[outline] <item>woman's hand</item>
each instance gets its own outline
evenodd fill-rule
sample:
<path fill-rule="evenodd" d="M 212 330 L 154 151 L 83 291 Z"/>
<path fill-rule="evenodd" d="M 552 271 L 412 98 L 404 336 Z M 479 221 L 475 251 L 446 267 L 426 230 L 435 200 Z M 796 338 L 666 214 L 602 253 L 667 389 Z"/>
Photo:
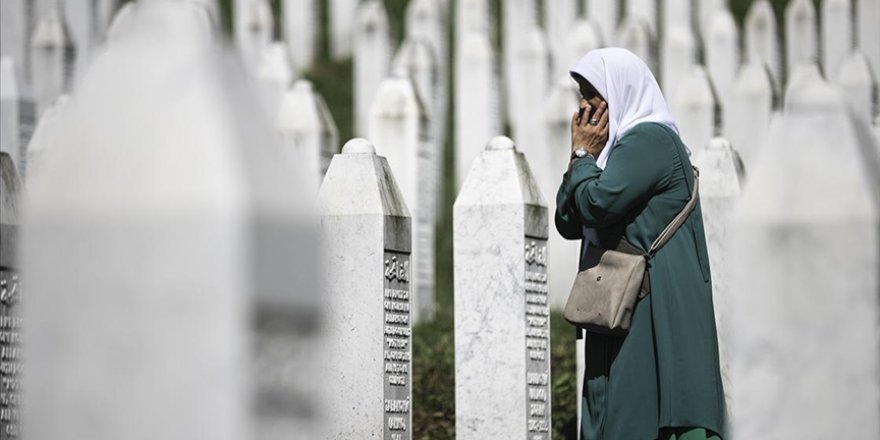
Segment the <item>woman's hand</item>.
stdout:
<path fill-rule="evenodd" d="M 608 139 L 608 120 L 607 103 L 603 101 L 599 104 L 591 120 L 588 116 L 591 111 L 591 105 L 583 99 L 580 106 L 584 109 L 582 118 L 578 118 L 579 112 L 575 112 L 572 117 L 572 138 L 571 151 L 573 152 L 578 149 L 585 149 L 592 157 L 598 157 L 605 145 Z"/>

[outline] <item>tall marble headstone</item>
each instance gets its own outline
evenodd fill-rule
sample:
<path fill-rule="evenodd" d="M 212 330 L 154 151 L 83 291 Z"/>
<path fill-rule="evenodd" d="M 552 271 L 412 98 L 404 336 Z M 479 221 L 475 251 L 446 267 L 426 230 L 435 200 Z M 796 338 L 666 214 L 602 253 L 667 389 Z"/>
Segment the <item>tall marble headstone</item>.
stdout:
<path fill-rule="evenodd" d="M 425 116 L 429 119 L 431 138 L 438 147 L 443 145 L 441 140 L 445 131 L 445 126 L 439 126 L 446 123 L 446 115 L 443 107 L 447 104 L 448 99 L 442 96 L 447 90 L 443 81 L 447 75 L 440 72 L 446 69 L 440 66 L 432 45 L 427 41 L 421 38 L 410 39 L 406 38 L 400 45 L 392 63 L 392 72 L 404 72 L 413 80 L 418 96 L 424 107 Z M 439 156 L 435 162 L 435 170 L 431 173 L 439 175 L 441 171 L 442 162 Z"/>
<path fill-rule="evenodd" d="M 427 92 L 422 92 L 423 100 L 429 109 L 432 128 L 432 137 L 438 145 L 444 145 L 446 140 L 449 108 L 449 86 L 450 54 L 448 41 L 448 7 L 436 0 L 414 0 L 409 5 L 406 11 L 406 27 L 407 39 L 421 41 L 430 48 L 432 55 L 435 73 L 433 73 L 435 85 L 433 93 L 428 96 Z M 416 79 L 417 86 L 422 90 L 422 80 Z M 438 172 L 441 165 L 438 161 Z"/>
<path fill-rule="evenodd" d="M 565 53 L 565 60 L 568 64 L 566 70 L 563 74 L 568 76 L 568 69 L 589 51 L 603 47 L 607 45 L 606 40 L 603 39 L 602 32 L 599 25 L 592 20 L 577 20 L 573 25 L 571 34 L 566 38 L 567 50 Z"/>
<path fill-rule="evenodd" d="M 731 291 L 737 292 L 728 298 L 730 339 L 734 431 L 738 438 L 880 438 L 880 347 L 880 309 L 878 305 L 880 254 L 880 165 L 867 144 L 870 134 L 864 124 L 856 124 L 845 110 L 839 93 L 824 82 L 816 66 L 805 65 L 793 72 L 785 100 L 784 114 L 767 139 L 766 150 L 757 165 L 751 168 L 731 230 Z M 833 146 L 834 166 L 828 167 L 829 146 Z"/>
<path fill-rule="evenodd" d="M 74 72 L 76 51 L 65 24 L 63 15 L 57 5 L 49 8 L 46 12 L 38 21 L 30 42 L 31 58 L 31 79 L 36 105 L 36 112 L 37 116 L 51 106 L 59 95 L 71 89 Z"/>
<path fill-rule="evenodd" d="M 387 161 L 365 139 L 352 139 L 344 146 L 341 154 L 334 156 L 319 193 L 326 258 L 326 299 L 330 316 L 328 324 L 328 368 L 321 376 L 328 378 L 324 384 L 331 399 L 328 408 L 334 420 L 328 438 L 337 439 L 372 438 L 407 440 L 413 439 L 412 420 L 411 356 L 412 308 L 411 220 L 404 199 Z"/>
<path fill-rule="evenodd" d="M 371 107 L 367 131 L 369 138 L 386 157 L 405 200 L 410 208 L 413 234 L 411 263 L 412 269 L 412 315 L 414 323 L 431 319 L 435 310 L 435 228 L 439 191 L 439 186 L 436 162 L 440 159 L 440 150 L 431 138 L 427 115 L 411 78 L 405 72 L 397 72 L 382 82 Z"/>
<path fill-rule="evenodd" d="M 866 56 L 870 62 L 876 83 L 880 83 L 880 26 L 875 25 L 880 21 L 880 3 L 875 0 L 856 0 L 857 34 L 857 46 Z"/>
<path fill-rule="evenodd" d="M 813 0 L 790 0 L 785 11 L 786 76 L 789 80 L 793 71 L 797 69 L 798 65 L 804 63 L 814 63 L 818 61 L 819 52 L 818 45 L 818 19 Z"/>
<path fill-rule="evenodd" d="M 319 33 L 319 5 L 317 0 L 284 0 L 281 7 L 282 19 L 282 32 L 288 51 L 292 66 L 295 72 L 301 72 L 312 67 L 316 55 Z"/>
<path fill-rule="evenodd" d="M 822 4 L 822 29 L 821 42 L 822 64 L 827 78 L 835 78 L 840 67 L 853 50 L 854 36 L 852 0 L 825 0 Z"/>
<path fill-rule="evenodd" d="M 688 84 L 688 77 L 697 62 L 696 40 L 689 26 L 677 25 L 665 30 L 662 43 L 662 53 L 660 58 L 662 69 L 659 76 L 665 96 L 675 97 L 679 84 Z"/>
<path fill-rule="evenodd" d="M 282 157 L 269 120 L 261 120 L 257 98 L 242 87 L 248 82 L 230 54 L 225 54 L 214 37 L 208 13 L 188 2 L 156 0 L 139 2 L 127 32 L 98 54 L 80 83 L 59 137 L 63 142 L 48 155 L 39 175 L 29 181 L 22 225 L 22 263 L 28 291 L 23 344 L 25 355 L 23 429 L 28 438 L 73 438 L 146 440 L 160 436 L 175 440 L 206 438 L 222 440 L 322 437 L 319 424 L 321 387 L 314 379 L 319 373 L 321 314 L 313 245 L 308 242 L 315 230 L 301 227 L 307 198 L 299 195 L 294 177 L 300 173 Z"/>
<path fill-rule="evenodd" d="M 586 18 L 595 23 L 600 31 L 602 41 L 607 45 L 613 44 L 620 18 L 620 2 L 609 1 L 605 0 L 586 0 Z"/>
<path fill-rule="evenodd" d="M 656 68 L 655 51 L 655 41 L 652 33 L 646 21 L 638 17 L 626 17 L 619 27 L 615 39 L 616 44 L 631 51 L 645 62 L 652 69 Z"/>
<path fill-rule="evenodd" d="M 847 102 L 852 108 L 856 116 L 863 119 L 865 123 L 870 123 L 878 108 L 877 83 L 874 81 L 868 59 L 860 52 L 854 52 L 846 58 L 833 81 L 837 85 L 843 90 Z"/>
<path fill-rule="evenodd" d="M 749 62 L 744 64 L 738 74 L 729 103 L 730 112 L 725 114 L 729 115 L 729 119 L 725 122 L 727 136 L 736 147 L 748 169 L 759 155 L 764 144 L 764 139 L 770 126 L 770 121 L 776 105 L 777 100 L 773 85 L 773 79 L 768 68 L 760 58 L 754 58 Z"/>
<path fill-rule="evenodd" d="M 486 140 L 501 133 L 501 122 L 497 65 L 496 56 L 488 35 L 480 32 L 469 32 L 462 40 L 462 52 L 456 66 L 455 97 L 455 127 L 456 187 L 461 186 L 474 159 L 479 153 Z"/>
<path fill-rule="evenodd" d="M 246 68 L 252 70 L 256 69 L 261 62 L 261 58 L 265 50 L 273 42 L 275 22 L 269 0 L 240 0 L 241 7 L 235 12 L 234 19 L 236 23 L 235 36 L 237 44 Z"/>
<path fill-rule="evenodd" d="M 694 5 L 691 0 L 664 0 L 662 3 L 662 28 L 660 33 L 663 34 L 676 27 L 684 27 L 693 32 L 695 23 L 694 16 Z"/>
<path fill-rule="evenodd" d="M 261 53 L 258 65 L 253 68 L 254 76 L 257 83 L 257 87 L 268 114 L 273 116 L 277 113 L 284 95 L 292 84 L 294 78 L 294 74 L 291 66 L 286 44 L 280 41 L 275 41 L 266 46 Z"/>
<path fill-rule="evenodd" d="M 675 116 L 682 140 L 692 153 L 696 153 L 705 148 L 710 139 L 717 135 L 719 110 L 717 100 L 709 77 L 705 69 L 701 66 L 696 66 L 690 71 L 683 82 L 688 87 L 680 87 L 670 101 L 670 106 Z"/>
<path fill-rule="evenodd" d="M 63 13 L 69 32 L 72 41 L 77 50 L 75 71 L 77 75 L 81 75 L 87 66 L 94 47 L 99 43 L 101 35 L 98 34 L 97 14 L 96 3 L 92 0 L 61 0 L 59 3 L 63 5 Z"/>
<path fill-rule="evenodd" d="M 516 63 L 520 65 L 519 71 L 525 81 L 516 85 L 519 105 L 510 109 L 513 135 L 521 151 L 527 155 L 534 168 L 534 173 L 538 182 L 544 182 L 548 180 L 545 174 L 549 168 L 548 164 L 551 153 L 544 143 L 545 135 L 544 108 L 550 86 L 551 65 L 546 36 L 540 29 L 534 27 L 522 36 L 521 46 L 515 49 Z M 540 187 L 546 199 L 549 195 L 550 188 Z M 508 105 L 514 105 L 513 101 L 508 101 Z"/>
<path fill-rule="evenodd" d="M 697 10 L 695 15 L 696 15 L 697 34 L 705 41 L 709 39 L 707 35 L 711 28 L 716 15 L 720 11 L 729 11 L 728 0 L 702 0 L 700 1 L 694 1 L 694 6 Z"/>
<path fill-rule="evenodd" d="M 538 20 L 538 5 L 537 0 L 501 0 L 501 6 L 502 34 L 501 38 L 502 60 L 503 69 L 501 75 L 503 90 L 502 100 L 504 104 L 502 108 L 503 116 L 514 128 L 517 122 L 516 109 L 523 105 L 523 84 L 530 80 L 524 70 L 529 69 L 530 65 L 522 59 L 521 52 L 527 47 L 531 47 L 535 30 L 540 30 L 540 24 Z"/>
<path fill-rule="evenodd" d="M 725 7 L 716 11 L 704 32 L 704 43 L 706 66 L 720 104 L 722 113 L 721 121 L 722 133 L 727 133 L 727 129 L 731 115 L 732 107 L 730 103 L 732 96 L 736 75 L 740 68 L 739 32 L 732 15 Z"/>
<path fill-rule="evenodd" d="M 727 346 L 731 331 L 727 322 L 727 313 L 729 297 L 737 293 L 731 289 L 729 274 L 729 223 L 735 212 L 741 191 L 745 170 L 737 152 L 726 139 L 718 137 L 710 140 L 705 149 L 694 157 L 694 165 L 700 169 L 700 199 L 708 251 L 712 273 L 712 289 L 716 328 L 718 336 L 719 358 L 727 410 L 732 408 L 730 364 Z"/>
<path fill-rule="evenodd" d="M 455 383 L 456 437 L 461 440 L 526 438 L 533 440 L 550 439 L 550 347 L 547 266 L 548 210 L 523 154 L 517 151 L 512 140 L 496 136 L 476 159 L 455 202 L 453 218 L 455 322 Z"/>
<path fill-rule="evenodd" d="M 658 25 L 658 0 L 629 0 L 627 3 L 626 14 L 627 18 L 637 18 L 641 20 L 645 23 L 653 38 L 656 38 L 659 32 Z M 678 0 L 666 0 L 669 1 L 680 1 Z"/>
<path fill-rule="evenodd" d="M 1 57 L 0 62 L 0 151 L 8 153 L 21 174 L 25 168 L 27 160 L 25 148 L 29 141 L 34 128 L 35 120 L 35 104 L 28 88 L 14 59 L 10 57 Z"/>
<path fill-rule="evenodd" d="M 19 240 L 19 200 L 22 195 L 22 186 L 17 174 L 16 167 L 8 153 L 0 152 L 0 366 L 0 440 L 17 439 L 21 435 L 20 420 L 22 360 L 20 342 L 23 322 L 21 312 L 22 284 L 19 278 L 18 244 Z"/>
<path fill-rule="evenodd" d="M 361 134 L 366 133 L 369 111 L 381 82 L 389 74 L 392 52 L 388 19 L 384 5 L 381 0 L 367 0 L 359 5 L 353 32 L 354 53 L 353 57 L 354 69 L 354 89 L 353 93 L 355 133 Z"/>
<path fill-rule="evenodd" d="M 553 64 L 551 74 L 553 78 L 567 73 L 570 66 L 577 60 L 571 60 L 566 54 L 567 42 L 571 36 L 575 22 L 578 18 L 577 6 L 577 0 L 557 0 L 544 3 L 544 28 L 547 34 L 547 41 Z"/>
<path fill-rule="evenodd" d="M 768 66 L 773 79 L 774 86 L 778 88 L 783 83 L 780 47 L 778 40 L 776 16 L 769 0 L 755 0 L 748 10 L 744 23 L 745 33 L 744 42 L 746 59 L 759 59 Z"/>
<path fill-rule="evenodd" d="M 354 39 L 353 31 L 356 19 L 358 5 L 361 0 L 330 0 L 329 3 L 330 33 L 329 31 L 331 52 L 334 59 L 343 59 L 352 55 Z"/>
<path fill-rule="evenodd" d="M 286 155 L 289 155 L 292 162 L 301 164 L 303 171 L 310 176 L 305 181 L 305 191 L 311 194 L 316 194 L 332 157 L 339 150 L 338 132 L 337 127 L 324 100 L 308 80 L 299 80 L 284 94 L 276 122 L 276 126 L 282 137 Z"/>

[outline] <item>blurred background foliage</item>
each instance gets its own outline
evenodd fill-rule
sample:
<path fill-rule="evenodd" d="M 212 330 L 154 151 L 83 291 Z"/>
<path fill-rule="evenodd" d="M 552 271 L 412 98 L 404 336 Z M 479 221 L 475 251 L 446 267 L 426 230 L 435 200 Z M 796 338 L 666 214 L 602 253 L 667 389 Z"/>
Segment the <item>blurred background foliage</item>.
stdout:
<path fill-rule="evenodd" d="M 444 170 L 442 205 L 437 231 L 437 257 L 436 262 L 438 310 L 434 320 L 415 326 L 413 338 L 413 438 L 419 440 L 441 440 L 454 439 L 454 354 L 453 331 L 452 208 L 455 196 L 454 177 L 454 158 L 452 117 L 449 121 L 447 141 L 443 146 Z M 353 137 L 352 92 L 352 60 L 330 60 L 328 32 L 329 0 L 318 0 L 320 28 L 318 58 L 313 68 L 302 75 L 314 83 L 316 90 L 324 97 L 338 127 L 341 143 Z M 562 318 L 561 314 L 555 312 L 551 317 L 552 421 L 553 437 L 557 439 L 576 439 L 576 401 L 581 393 L 576 388 L 574 345 L 574 330 Z M 405 10 L 409 0 L 383 0 L 388 11 L 393 41 L 400 43 L 404 35 Z M 729 6 L 740 27 L 747 11 L 754 0 L 729 0 Z M 221 0 L 221 25 L 227 35 L 232 33 L 232 0 Z M 788 0 L 770 0 L 776 12 L 779 32 L 783 30 L 784 8 Z M 276 17 L 280 17 L 281 0 L 269 0 Z M 497 24 L 501 0 L 489 0 L 495 14 Z M 499 46 L 501 29 L 495 27 L 495 45 Z M 276 18 L 276 38 L 280 35 Z M 452 71 L 454 67 L 450 65 L 449 78 L 453 78 Z M 450 110 L 454 104 L 450 95 Z M 820 0 L 814 0 L 818 9 Z M 455 0 L 450 0 L 455 8 Z"/>

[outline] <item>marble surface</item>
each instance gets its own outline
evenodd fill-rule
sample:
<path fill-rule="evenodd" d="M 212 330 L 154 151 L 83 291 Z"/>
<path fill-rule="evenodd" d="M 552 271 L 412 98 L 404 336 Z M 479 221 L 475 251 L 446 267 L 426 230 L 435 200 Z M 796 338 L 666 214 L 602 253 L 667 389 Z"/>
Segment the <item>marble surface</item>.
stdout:
<path fill-rule="evenodd" d="M 748 9 L 743 25 L 744 29 L 745 60 L 759 59 L 769 68 L 773 83 L 777 89 L 783 83 L 782 71 L 781 50 L 777 35 L 777 25 L 776 16 L 772 6 L 768 0 L 755 0 Z"/>
<path fill-rule="evenodd" d="M 383 335 L 386 255 L 389 250 L 408 255 L 411 249 L 411 218 L 402 194 L 385 158 L 377 155 L 372 144 L 362 138 L 347 142 L 342 153 L 334 156 L 320 191 L 319 200 L 325 244 L 325 259 L 326 299 L 329 313 L 327 350 L 329 363 L 323 375 L 329 398 L 328 410 L 333 422 L 327 438 L 340 440 L 358 438 L 383 438 L 384 408 L 385 335 Z M 411 428 L 411 414 L 405 425 Z M 408 368 L 412 365 L 408 360 L 402 363 Z M 412 372 L 406 372 L 408 382 Z"/>
<path fill-rule="evenodd" d="M 282 34 L 288 50 L 288 55 L 295 72 L 300 73 L 312 67 L 318 49 L 319 27 L 319 5 L 318 0 L 283 0 L 281 7 Z"/>
<path fill-rule="evenodd" d="M 332 157 L 339 149 L 338 131 L 334 120 L 323 98 L 314 88 L 309 80 L 298 80 L 285 93 L 275 122 L 285 147 L 285 154 L 289 156 L 291 161 L 300 164 L 304 172 L 303 183 L 310 194 L 316 194 Z"/>
<path fill-rule="evenodd" d="M 76 54 L 76 49 L 66 29 L 63 15 L 56 6 L 47 10 L 38 20 L 30 44 L 31 81 L 36 105 L 37 117 L 55 102 L 56 97 L 70 89 L 74 73 Z"/>
<path fill-rule="evenodd" d="M 380 84 L 388 76 L 393 53 L 388 18 L 383 2 L 379 0 L 367 0 L 358 5 L 353 31 L 353 86 L 354 131 L 357 136 L 366 135 L 368 128 L 368 120 L 371 108 Z"/>
<path fill-rule="evenodd" d="M 819 56 L 818 15 L 812 0 L 789 0 L 784 13 L 785 27 L 784 25 L 786 52 L 786 78 L 790 82 L 792 73 L 801 63 L 817 61 Z"/>
<path fill-rule="evenodd" d="M 757 160 L 764 144 L 764 139 L 770 127 L 770 121 L 777 101 L 773 83 L 773 79 L 767 65 L 759 60 L 752 60 L 742 66 L 738 74 L 729 103 L 730 111 L 725 113 L 730 118 L 725 124 L 728 139 L 740 153 L 747 168 Z"/>
<path fill-rule="evenodd" d="M 772 129 L 760 160 L 750 171 L 730 233 L 732 294 L 729 299 L 730 350 L 734 422 L 733 431 L 738 438 L 878 438 L 880 431 L 877 409 L 880 404 L 880 344 L 878 326 L 880 319 L 877 298 L 880 261 L 880 167 L 866 142 L 870 135 L 863 124 L 855 124 L 844 108 L 838 92 L 823 81 L 815 65 L 794 71 L 786 96 L 785 113 Z M 828 145 L 834 145 L 834 166 L 828 167 Z"/>
<path fill-rule="evenodd" d="M 707 72 L 702 66 L 695 66 L 687 74 L 682 84 L 687 84 L 687 87 L 680 87 L 670 101 L 670 108 L 676 119 L 682 140 L 692 153 L 696 153 L 704 149 L 709 141 L 717 134 L 718 130 L 717 124 L 720 107 L 718 103 Z"/>
<path fill-rule="evenodd" d="M 546 239 L 548 233 L 547 208 L 523 155 L 514 149 L 513 141 L 499 136 L 477 157 L 454 205 L 454 239 L 455 333 L 456 438 L 463 439 L 527 438 L 528 399 L 525 318 L 527 308 L 525 290 L 527 284 L 523 250 L 532 241 Z M 549 375 L 549 357 L 545 369 Z"/>

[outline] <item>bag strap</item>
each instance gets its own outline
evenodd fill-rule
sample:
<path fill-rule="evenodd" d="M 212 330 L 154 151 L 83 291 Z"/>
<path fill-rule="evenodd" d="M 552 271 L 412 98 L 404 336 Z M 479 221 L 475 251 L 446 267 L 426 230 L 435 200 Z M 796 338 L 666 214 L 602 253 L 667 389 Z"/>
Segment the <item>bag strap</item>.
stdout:
<path fill-rule="evenodd" d="M 648 252 L 648 257 L 653 257 L 657 250 L 667 243 L 668 241 L 686 220 L 688 216 L 694 208 L 698 199 L 699 175 L 699 169 L 693 165 L 694 177 L 694 186 L 690 198 L 682 210 L 667 226 L 660 234 L 651 246 Z"/>

